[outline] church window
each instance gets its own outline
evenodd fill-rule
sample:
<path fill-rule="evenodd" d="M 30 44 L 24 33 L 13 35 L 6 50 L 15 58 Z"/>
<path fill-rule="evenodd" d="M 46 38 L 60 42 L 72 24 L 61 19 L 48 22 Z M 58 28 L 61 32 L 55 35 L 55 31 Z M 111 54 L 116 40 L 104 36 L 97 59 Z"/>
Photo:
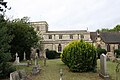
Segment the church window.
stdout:
<path fill-rule="evenodd" d="M 70 35 L 70 39 L 73 39 L 73 35 Z"/>
<path fill-rule="evenodd" d="M 82 35 L 81 33 L 81 39 L 85 38 L 84 37 L 83 33 Z"/>
<path fill-rule="evenodd" d="M 49 35 L 49 39 L 52 39 L 52 35 Z"/>
<path fill-rule="evenodd" d="M 107 44 L 107 51 L 110 52 L 110 46 L 111 45 Z"/>
<path fill-rule="evenodd" d="M 101 47 L 100 43 L 97 47 L 97 48 L 101 48 Z"/>
<path fill-rule="evenodd" d="M 62 35 L 59 35 L 59 39 L 62 39 Z"/>
<path fill-rule="evenodd" d="M 62 47 L 60 43 L 58 46 L 58 52 L 61 52 L 62 51 Z"/>

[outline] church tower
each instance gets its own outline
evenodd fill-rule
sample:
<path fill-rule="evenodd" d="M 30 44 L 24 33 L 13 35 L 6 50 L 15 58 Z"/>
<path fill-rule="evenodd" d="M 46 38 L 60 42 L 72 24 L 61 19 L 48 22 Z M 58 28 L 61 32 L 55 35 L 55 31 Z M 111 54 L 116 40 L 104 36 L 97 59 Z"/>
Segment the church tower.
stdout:
<path fill-rule="evenodd" d="M 31 22 L 31 23 L 34 28 L 34 30 L 42 33 L 46 33 L 48 30 L 48 25 L 46 21 L 42 21 L 38 22 Z"/>

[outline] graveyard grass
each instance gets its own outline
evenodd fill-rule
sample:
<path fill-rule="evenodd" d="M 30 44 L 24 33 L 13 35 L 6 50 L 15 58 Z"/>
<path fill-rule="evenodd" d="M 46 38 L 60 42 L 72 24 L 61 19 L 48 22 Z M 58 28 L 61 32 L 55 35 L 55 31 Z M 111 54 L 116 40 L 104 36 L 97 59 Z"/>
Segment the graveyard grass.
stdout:
<path fill-rule="evenodd" d="M 32 80 L 59 80 L 60 78 L 60 69 L 63 69 L 63 80 L 103 80 L 99 77 L 98 73 L 89 72 L 87 73 L 76 73 L 69 71 L 69 68 L 65 65 L 64 64 L 60 59 L 50 59 L 52 60 L 47 60 L 47 65 L 45 66 L 43 65 L 43 61 L 40 60 L 39 63 L 42 69 L 40 73 L 38 75 L 32 76 L 31 76 Z M 115 80 L 115 72 L 116 66 L 117 64 L 110 61 L 107 61 L 107 68 L 108 66 L 107 70 L 110 75 L 111 79 L 111 80 Z M 21 66 L 17 66 L 17 69 L 25 69 L 27 72 L 27 74 L 31 75 L 32 68 L 32 66 L 30 67 Z M 97 66 L 97 70 L 99 70 L 100 66 L 100 64 L 99 66 L 100 62 L 98 59 Z"/>

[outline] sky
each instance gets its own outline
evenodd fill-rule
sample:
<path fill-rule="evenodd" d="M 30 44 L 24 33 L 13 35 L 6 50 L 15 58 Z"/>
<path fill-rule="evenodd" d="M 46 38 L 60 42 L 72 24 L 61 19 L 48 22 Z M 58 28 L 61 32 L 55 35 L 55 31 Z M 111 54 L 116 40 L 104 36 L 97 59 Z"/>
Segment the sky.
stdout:
<path fill-rule="evenodd" d="M 7 10 L 6 15 L 8 18 L 13 19 L 17 18 L 21 18 L 25 16 L 26 16 L 30 17 L 30 21 L 32 22 L 41 21 L 47 21 L 48 25 L 49 25 L 49 29 L 50 31 L 59 30 L 82 30 L 95 31 L 98 29 L 105 28 L 112 28 L 119 24 L 120 24 L 120 0 L 3 0 L 8 2 L 8 7 L 11 7 L 11 10 Z"/>

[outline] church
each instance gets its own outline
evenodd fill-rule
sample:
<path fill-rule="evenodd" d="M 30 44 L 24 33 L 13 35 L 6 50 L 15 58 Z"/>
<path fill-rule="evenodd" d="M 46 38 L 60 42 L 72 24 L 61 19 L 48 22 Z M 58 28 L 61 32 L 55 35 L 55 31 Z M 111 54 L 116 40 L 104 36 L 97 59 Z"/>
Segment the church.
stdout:
<path fill-rule="evenodd" d="M 48 28 L 48 23 L 45 21 L 42 21 L 38 22 L 31 22 L 31 23 L 33 26 L 35 31 L 37 31 L 38 35 L 38 36 L 42 37 L 42 43 L 44 47 L 44 51 L 45 49 L 54 50 L 60 53 L 61 51 L 62 53 L 63 49 L 70 41 L 83 39 L 84 40 L 87 42 L 92 43 L 90 36 L 90 32 L 89 32 L 86 30 L 74 30 L 60 31 L 49 31 Z"/>

